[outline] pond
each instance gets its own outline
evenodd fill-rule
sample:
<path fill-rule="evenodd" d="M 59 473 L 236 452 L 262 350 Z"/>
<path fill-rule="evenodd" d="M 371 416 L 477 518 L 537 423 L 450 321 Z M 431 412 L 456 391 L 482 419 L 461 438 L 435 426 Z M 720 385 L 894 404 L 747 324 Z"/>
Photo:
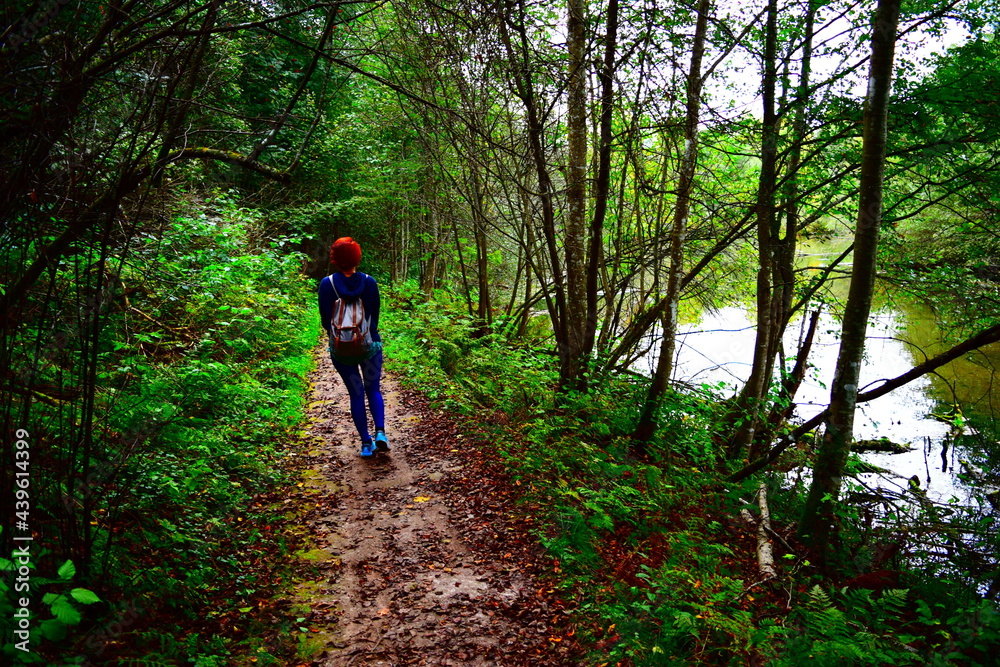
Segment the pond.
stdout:
<path fill-rule="evenodd" d="M 899 454 L 865 453 L 863 460 L 893 472 L 889 475 L 864 475 L 860 478 L 871 486 L 882 486 L 898 492 L 906 489 L 911 477 L 916 476 L 930 499 L 947 503 L 952 497 L 962 504 L 970 500 L 970 489 L 956 474 L 963 472 L 965 451 L 954 443 L 953 427 L 933 415 L 942 415 L 952 404 L 967 412 L 972 410 L 995 415 L 999 396 L 993 390 L 994 372 L 1000 362 L 1000 347 L 994 346 L 951 362 L 936 374 L 924 376 L 872 402 L 859 404 L 855 420 L 855 439 L 885 439 L 913 446 L 911 451 Z M 751 306 L 731 306 L 712 311 L 703 311 L 689 321 L 681 322 L 674 379 L 694 385 L 725 383 L 734 392 L 749 376 L 754 338 L 754 314 Z M 948 347 L 930 309 L 893 292 L 887 285 L 880 285 L 870 321 L 861 381 L 862 390 L 873 388 L 883 379 L 893 378 Z M 840 320 L 829 306 L 822 314 L 810 359 L 810 370 L 796 397 L 796 417 L 805 421 L 826 407 L 839 347 Z M 843 240 L 805 247 L 799 257 L 799 268 L 820 267 L 839 255 L 849 242 Z M 788 328 L 785 339 L 786 354 L 794 355 L 807 320 L 799 316 Z M 833 303 L 846 300 L 847 278 L 834 280 L 826 299 Z M 635 369 L 651 373 L 656 361 L 655 347 Z"/>

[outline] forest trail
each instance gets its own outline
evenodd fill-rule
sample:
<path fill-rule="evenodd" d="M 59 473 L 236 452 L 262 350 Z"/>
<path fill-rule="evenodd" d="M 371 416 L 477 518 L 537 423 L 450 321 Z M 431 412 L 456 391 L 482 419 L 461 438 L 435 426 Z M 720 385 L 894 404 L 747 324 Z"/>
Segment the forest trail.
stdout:
<path fill-rule="evenodd" d="M 309 408 L 310 430 L 302 478 L 303 520 L 315 547 L 306 557 L 318 564 L 319 580 L 298 582 L 293 605 L 310 608 L 306 623 L 313 627 L 311 664 L 323 667 L 357 667 L 383 665 L 574 665 L 578 651 L 562 602 L 538 575 L 543 571 L 541 551 L 530 537 L 530 518 L 516 515 L 497 464 L 486 461 L 473 446 L 465 447 L 453 424 L 440 413 L 429 408 L 424 397 L 402 388 L 390 374 L 382 377 L 391 452 L 364 459 L 358 456 L 359 441 L 350 418 L 346 391 L 324 349 L 316 354 L 318 368 L 311 376 L 313 395 Z"/>

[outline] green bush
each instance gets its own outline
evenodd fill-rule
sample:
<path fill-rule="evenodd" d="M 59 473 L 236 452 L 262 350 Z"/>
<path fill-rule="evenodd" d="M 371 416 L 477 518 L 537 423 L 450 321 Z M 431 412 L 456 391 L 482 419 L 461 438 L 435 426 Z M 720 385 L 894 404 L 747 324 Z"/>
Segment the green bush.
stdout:
<path fill-rule="evenodd" d="M 559 565 L 566 589 L 579 595 L 581 617 L 604 627 L 615 626 L 618 640 L 601 653 L 602 660 L 629 660 L 636 665 L 691 664 L 692 656 L 712 655 L 713 664 L 738 663 L 758 629 L 749 614 L 734 603 L 744 584 L 735 573 L 718 569 L 728 547 L 706 538 L 707 522 L 697 517 L 689 527 L 672 525 L 673 518 L 693 503 L 703 503 L 701 488 L 712 481 L 696 469 L 708 470 L 717 463 L 709 431 L 711 408 L 703 396 L 673 395 L 663 408 L 662 424 L 649 462 L 636 459 L 630 452 L 628 437 L 635 426 L 648 385 L 629 377 L 597 377 L 591 392 L 556 395 L 558 375 L 555 356 L 541 343 L 544 337 L 507 339 L 500 333 L 473 338 L 473 325 L 461 301 L 439 292 L 433 302 L 424 302 L 414 285 L 390 291 L 383 326 L 392 366 L 444 407 L 479 417 L 468 425 L 505 460 L 513 478 L 530 490 L 525 500 L 542 521 L 537 537 Z M 661 551 L 665 542 L 674 544 L 667 553 L 644 553 L 652 544 Z M 481 420 L 482 410 L 492 411 L 504 418 Z"/>
<path fill-rule="evenodd" d="M 595 379 L 590 392 L 556 395 L 558 375 L 554 355 L 544 346 L 544 329 L 534 338 L 505 337 L 502 331 L 477 338 L 464 301 L 441 291 L 428 303 L 413 284 L 388 290 L 383 322 L 390 367 L 427 394 L 437 405 L 471 417 L 464 426 L 505 462 L 537 521 L 537 537 L 553 559 L 567 595 L 577 599 L 579 633 L 597 647 L 591 658 L 595 664 L 622 662 L 635 665 L 742 665 L 751 660 L 777 665 L 824 664 L 864 665 L 921 664 L 958 665 L 988 664 L 975 656 L 989 655 L 998 642 L 996 607 L 971 605 L 958 592 L 969 588 L 943 576 L 927 578 L 908 592 L 837 589 L 812 585 L 821 580 L 807 561 L 791 552 L 780 583 L 748 591 L 759 579 L 753 545 L 738 545 L 730 526 L 756 492 L 759 479 L 721 488 L 717 473 L 728 464 L 711 432 L 724 403 L 711 386 L 674 392 L 667 397 L 658 416 L 660 427 L 643 458 L 634 456 L 629 440 L 649 385 L 639 378 L 609 376 Z M 844 505 L 841 513 L 843 550 L 862 573 L 871 565 L 874 535 L 866 533 L 856 506 Z M 801 489 L 776 473 L 768 481 L 773 524 L 793 526 L 801 505 Z M 942 601 L 921 616 L 924 600 Z M 976 533 L 989 527 L 976 524 Z"/>
<path fill-rule="evenodd" d="M 134 238 L 105 263 L 113 276 L 95 327 L 75 329 L 56 342 L 35 375 L 38 385 L 60 387 L 70 397 L 80 393 L 73 383 L 94 368 L 90 414 L 83 399 L 36 401 L 28 430 L 37 435 L 37 488 L 46 492 L 35 515 L 59 517 L 63 525 L 81 525 L 76 535 L 90 535 L 89 548 L 66 541 L 35 563 L 32 591 L 43 591 L 56 620 L 36 624 L 32 644 L 51 663 L 87 652 L 87 633 L 77 633 L 81 587 L 62 591 L 47 574 L 61 548 L 90 553 L 90 562 L 78 563 L 85 581 L 102 582 L 101 596 L 117 603 L 127 596 L 163 622 L 157 629 L 126 628 L 133 655 L 169 662 L 222 654 L 229 640 L 219 637 L 192 645 L 166 641 L 176 625 L 204 618 L 204 605 L 243 607 L 259 586 L 244 575 L 260 535 L 243 527 L 255 524 L 254 495 L 276 487 L 285 478 L 281 459 L 303 416 L 308 372 L 319 333 L 313 282 L 300 274 L 303 257 L 292 251 L 289 239 L 267 239 L 257 212 L 237 208 L 230 197 L 219 197 L 177 214 L 159 233 Z M 83 251 L 56 278 L 68 295 L 83 289 L 80 266 L 94 259 Z M 39 528 L 49 535 L 61 535 L 55 523 Z M 49 331 L 26 331 L 25 337 L 48 338 Z M 65 299 L 63 321 L 70 321 L 71 299 Z M 79 446 L 80 430 L 91 440 L 87 448 Z M 93 426 L 80 429 L 85 417 Z M 100 618 L 84 618 L 91 626 Z"/>

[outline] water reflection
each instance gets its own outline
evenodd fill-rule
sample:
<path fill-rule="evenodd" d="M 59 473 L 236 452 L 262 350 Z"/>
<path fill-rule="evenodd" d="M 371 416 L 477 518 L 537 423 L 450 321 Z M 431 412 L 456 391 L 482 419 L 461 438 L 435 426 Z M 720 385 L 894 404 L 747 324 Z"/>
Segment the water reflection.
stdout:
<path fill-rule="evenodd" d="M 894 442 L 910 444 L 914 449 L 903 454 L 867 453 L 862 456 L 869 463 L 892 471 L 895 477 L 861 476 L 871 486 L 888 486 L 905 491 L 914 475 L 931 499 L 947 503 L 952 497 L 964 503 L 970 500 L 970 488 L 955 474 L 963 472 L 959 459 L 965 457 L 950 425 L 927 415 L 940 410 L 940 403 L 995 414 L 997 398 L 992 390 L 1000 349 L 996 346 L 952 362 L 933 375 L 924 376 L 870 403 L 859 404 L 855 422 L 855 437 L 860 440 L 886 438 Z M 693 384 L 725 385 L 735 391 L 749 376 L 754 338 L 753 312 L 750 307 L 731 306 L 712 312 L 702 312 L 681 325 L 674 379 Z M 881 286 L 870 322 L 861 379 L 862 392 L 902 373 L 954 344 L 944 340 L 931 311 Z M 797 396 L 796 416 L 804 421 L 826 407 L 839 345 L 840 323 L 835 314 L 846 295 L 847 280 L 834 280 L 823 298 L 826 302 L 810 358 L 810 371 Z M 812 248 L 800 258 L 800 269 L 821 267 L 841 253 L 844 246 L 833 243 L 824 248 Z M 786 353 L 793 356 L 804 333 L 806 317 L 799 317 L 788 329 L 784 340 Z M 639 363 L 650 373 L 656 362 L 656 347 Z"/>

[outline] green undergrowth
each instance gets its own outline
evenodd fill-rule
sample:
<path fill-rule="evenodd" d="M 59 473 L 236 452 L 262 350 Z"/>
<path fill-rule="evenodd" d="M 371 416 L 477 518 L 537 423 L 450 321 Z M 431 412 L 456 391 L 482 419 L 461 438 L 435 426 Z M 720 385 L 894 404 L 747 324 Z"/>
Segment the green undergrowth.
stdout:
<path fill-rule="evenodd" d="M 758 587 L 755 534 L 737 521 L 741 509 L 757 512 L 753 500 L 759 480 L 724 487 L 717 472 L 726 468 L 711 437 L 720 401 L 709 389 L 670 396 L 660 416 L 661 427 L 645 458 L 634 456 L 627 447 L 647 386 L 632 377 L 600 378 L 589 393 L 556 397 L 557 361 L 540 336 L 503 336 L 504 322 L 495 322 L 494 334 L 478 337 L 463 302 L 441 291 L 428 303 L 412 284 L 387 291 L 381 323 L 390 367 L 440 407 L 464 418 L 463 427 L 501 458 L 525 495 L 522 501 L 539 522 L 537 538 L 552 557 L 560 585 L 577 604 L 576 636 L 592 649 L 588 659 L 594 665 L 797 665 L 990 664 L 979 661 L 995 630 L 996 615 L 985 606 L 979 609 L 935 606 L 900 585 L 880 591 L 858 590 L 821 578 L 803 557 L 775 545 L 781 579 Z M 792 526 L 800 506 L 799 491 L 777 477 L 767 480 L 772 492 L 772 519 L 776 526 Z"/>
<path fill-rule="evenodd" d="M 526 493 L 525 504 L 543 509 L 538 537 L 553 558 L 567 595 L 577 596 L 579 633 L 594 649 L 591 659 L 595 663 L 656 664 L 741 663 L 749 651 L 758 651 L 779 631 L 760 627 L 740 597 L 745 585 L 742 565 L 715 514 L 723 511 L 708 488 L 715 481 L 707 472 L 717 463 L 710 437 L 713 403 L 703 397 L 676 396 L 664 410 L 663 419 L 669 439 L 654 444 L 651 461 L 640 461 L 629 453 L 627 437 L 638 418 L 645 386 L 630 378 L 602 379 L 591 393 L 570 395 L 557 402 L 554 388 L 558 378 L 556 359 L 542 343 L 520 335 L 518 348 L 498 334 L 473 338 L 473 323 L 460 304 L 441 294 L 430 304 L 404 289 L 394 292 L 382 324 L 391 366 L 442 407 L 470 418 L 465 423 L 485 443 L 492 443 Z"/>
<path fill-rule="evenodd" d="M 66 542 L 62 548 L 91 556 L 79 577 L 100 595 L 101 603 L 88 606 L 66 634 L 41 631 L 44 609 L 34 614 L 30 654 L 5 647 L 6 659 L 43 664 L 194 664 L 203 666 L 240 664 L 235 656 L 253 654 L 255 664 L 277 664 L 252 630 L 254 608 L 271 593 L 273 570 L 285 554 L 284 539 L 275 529 L 275 511 L 258 499 L 289 481 L 284 462 L 287 444 L 300 428 L 318 329 L 314 300 L 314 282 L 300 275 L 301 259 L 283 239 L 266 238 L 257 214 L 221 196 L 183 205 L 159 231 L 131 241 L 108 261 L 114 293 L 100 323 L 90 447 L 84 450 L 70 439 L 73 421 L 81 418 L 75 403 L 51 401 L 36 406 L 36 426 L 31 427 L 46 458 L 39 464 L 37 487 L 62 490 L 41 509 L 63 521 L 87 525 L 89 540 L 83 545 Z M 41 577 L 57 559 L 58 522 L 38 529 L 52 549 L 35 560 L 35 591 L 54 590 Z M 66 369 L 79 362 L 75 339 L 67 339 L 54 362 L 42 370 L 52 384 L 65 382 Z M 68 286 L 76 279 L 71 267 L 59 278 Z"/>

